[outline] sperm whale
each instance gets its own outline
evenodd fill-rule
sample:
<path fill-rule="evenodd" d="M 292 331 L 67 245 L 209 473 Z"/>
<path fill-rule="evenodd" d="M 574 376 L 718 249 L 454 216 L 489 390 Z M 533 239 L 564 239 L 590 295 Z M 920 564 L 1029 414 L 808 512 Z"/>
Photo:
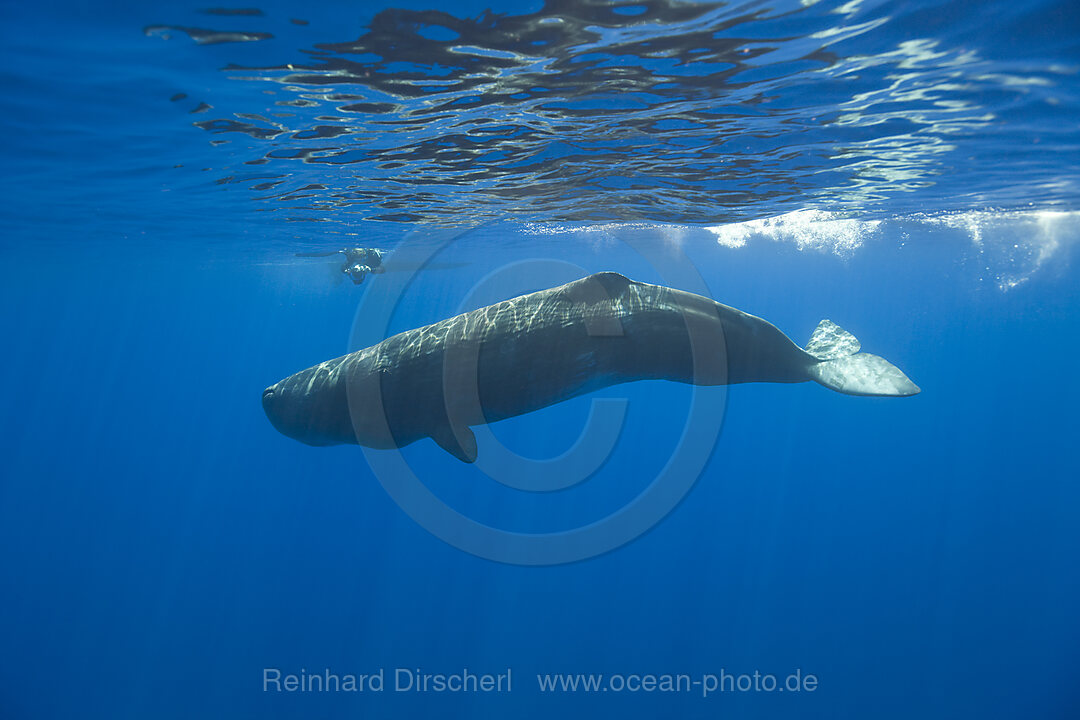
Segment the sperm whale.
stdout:
<path fill-rule="evenodd" d="M 264 389 L 262 400 L 267 417 L 279 432 L 310 445 L 357 444 L 374 448 L 400 448 L 428 436 L 461 461 L 474 462 L 478 451 L 471 427 L 521 415 L 600 388 L 636 380 L 661 379 L 707 386 L 755 382 L 790 383 L 813 381 L 840 393 L 864 396 L 911 396 L 921 391 L 902 371 L 881 357 L 861 352 L 857 338 L 828 320 L 822 320 L 802 349 L 771 323 L 708 298 L 676 289 L 632 281 L 618 273 L 607 272 L 511 299 L 395 335 L 375 345 L 303 370 Z"/>

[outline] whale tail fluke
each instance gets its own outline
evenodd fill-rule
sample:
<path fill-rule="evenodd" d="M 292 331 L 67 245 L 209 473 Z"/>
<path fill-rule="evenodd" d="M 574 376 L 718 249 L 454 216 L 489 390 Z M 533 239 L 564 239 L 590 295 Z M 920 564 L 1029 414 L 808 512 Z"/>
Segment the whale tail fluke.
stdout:
<path fill-rule="evenodd" d="M 805 349 L 820 361 L 809 367 L 810 378 L 822 385 L 843 394 L 863 396 L 911 396 L 919 393 L 920 389 L 898 368 L 879 356 L 860 352 L 860 343 L 855 337 L 826 318 L 816 328 Z"/>

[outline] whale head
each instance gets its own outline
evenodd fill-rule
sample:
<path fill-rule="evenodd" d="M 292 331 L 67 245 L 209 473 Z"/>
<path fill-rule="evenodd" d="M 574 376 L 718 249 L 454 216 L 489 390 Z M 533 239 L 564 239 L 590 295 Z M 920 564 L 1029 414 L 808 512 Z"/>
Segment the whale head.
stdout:
<path fill-rule="evenodd" d="M 262 403 L 264 411 L 274 428 L 284 435 L 312 446 L 323 446 L 355 442 L 345 395 L 324 383 L 312 382 L 310 375 L 313 368 L 284 379 L 266 388 L 262 394 Z"/>

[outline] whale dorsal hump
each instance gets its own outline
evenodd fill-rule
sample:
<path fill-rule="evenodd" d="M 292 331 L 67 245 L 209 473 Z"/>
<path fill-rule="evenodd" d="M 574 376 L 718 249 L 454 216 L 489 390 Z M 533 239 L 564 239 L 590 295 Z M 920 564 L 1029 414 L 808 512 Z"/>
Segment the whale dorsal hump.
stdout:
<path fill-rule="evenodd" d="M 562 286 L 559 290 L 562 297 L 575 303 L 582 304 L 591 304 L 606 299 L 620 300 L 627 294 L 629 287 L 635 283 L 621 274 L 613 272 L 603 272 L 590 275 Z"/>
<path fill-rule="evenodd" d="M 578 282 L 586 283 L 590 283 L 594 286 L 602 287 L 607 296 L 614 299 L 621 299 L 627 293 L 630 286 L 635 282 L 617 272 L 604 272 L 596 273 L 585 278 Z"/>
<path fill-rule="evenodd" d="M 624 276 L 614 272 L 600 272 L 572 282 L 560 288 L 558 298 L 566 304 L 564 312 L 581 318 L 590 337 L 619 337 L 625 334 L 618 309 L 627 307 L 630 286 L 637 284 Z"/>

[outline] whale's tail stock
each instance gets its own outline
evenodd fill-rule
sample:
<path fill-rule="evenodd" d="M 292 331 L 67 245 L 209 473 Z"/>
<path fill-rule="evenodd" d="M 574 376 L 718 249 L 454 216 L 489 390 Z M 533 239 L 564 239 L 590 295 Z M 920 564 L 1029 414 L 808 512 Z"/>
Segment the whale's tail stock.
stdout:
<path fill-rule="evenodd" d="M 826 318 L 820 322 L 806 346 L 805 351 L 819 360 L 808 369 L 811 379 L 828 388 L 844 394 L 863 396 L 911 396 L 919 393 L 920 389 L 898 368 L 879 356 L 860 352 L 860 343 L 854 336 Z"/>

